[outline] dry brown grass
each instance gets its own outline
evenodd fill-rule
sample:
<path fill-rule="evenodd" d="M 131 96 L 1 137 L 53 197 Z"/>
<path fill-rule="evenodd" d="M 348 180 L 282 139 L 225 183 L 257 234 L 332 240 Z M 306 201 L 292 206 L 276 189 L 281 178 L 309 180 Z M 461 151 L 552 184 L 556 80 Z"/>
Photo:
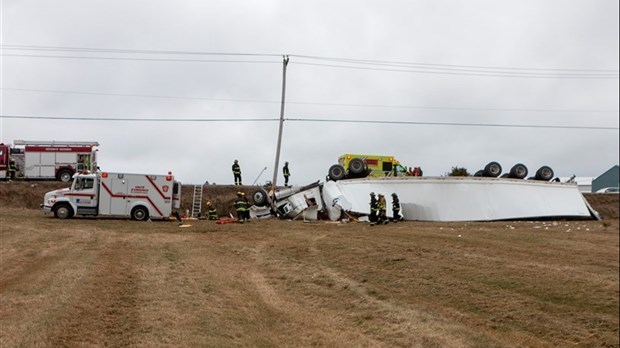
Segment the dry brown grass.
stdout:
<path fill-rule="evenodd" d="M 0 216 L 0 347 L 34 346 L 209 346 L 213 347 L 262 346 L 388 347 L 403 346 L 440 347 L 527 347 L 601 346 L 618 347 L 619 245 L 618 220 L 467 223 L 402 223 L 371 227 L 366 224 L 264 220 L 243 224 L 217 225 L 210 221 L 190 221 L 190 228 L 179 228 L 175 222 L 140 223 L 122 220 L 81 218 L 63 221 L 44 216 L 38 210 L 1 207 Z"/>

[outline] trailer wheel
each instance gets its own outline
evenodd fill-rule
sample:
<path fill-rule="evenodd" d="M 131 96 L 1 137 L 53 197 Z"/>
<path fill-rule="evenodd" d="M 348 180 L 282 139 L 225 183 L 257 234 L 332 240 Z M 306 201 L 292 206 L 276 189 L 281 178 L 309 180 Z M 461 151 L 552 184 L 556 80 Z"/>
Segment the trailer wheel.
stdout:
<path fill-rule="evenodd" d="M 350 173 L 356 176 L 360 176 L 366 172 L 366 168 L 365 164 L 363 160 L 359 158 L 355 158 L 350 161 L 348 169 Z"/>
<path fill-rule="evenodd" d="M 476 177 L 483 177 L 484 175 L 484 170 L 479 170 L 475 172 L 473 176 Z"/>
<path fill-rule="evenodd" d="M 255 206 L 261 207 L 266 205 L 268 200 L 267 193 L 264 189 L 259 189 L 252 193 L 252 199 Z"/>
<path fill-rule="evenodd" d="M 510 177 L 512 178 L 516 178 L 521 179 L 526 178 L 528 174 L 528 170 L 526 166 L 520 163 L 517 163 L 511 168 L 510 173 Z"/>
<path fill-rule="evenodd" d="M 149 217 L 148 209 L 146 207 L 142 206 L 137 206 L 132 209 L 131 214 L 131 219 L 138 221 L 146 221 Z"/>
<path fill-rule="evenodd" d="M 553 178 L 554 174 L 553 170 L 550 167 L 546 166 L 541 166 L 537 171 L 535 177 L 536 180 L 546 181 L 550 181 Z"/>
<path fill-rule="evenodd" d="M 335 164 L 330 167 L 328 173 L 329 178 L 334 181 L 340 180 L 345 178 L 345 171 L 343 166 L 339 164 Z"/>
<path fill-rule="evenodd" d="M 484 168 L 484 170 L 485 176 L 492 177 L 497 177 L 501 174 L 502 170 L 502 169 L 501 165 L 497 162 L 489 162 Z"/>
<path fill-rule="evenodd" d="M 62 182 L 67 182 L 71 181 L 72 177 L 74 173 L 71 170 L 67 169 L 62 169 L 58 174 L 58 180 L 60 180 Z"/>
<path fill-rule="evenodd" d="M 63 219 L 67 219 L 72 217 L 74 213 L 70 205 L 65 203 L 62 203 L 57 206 L 54 210 L 54 215 L 56 218 Z"/>

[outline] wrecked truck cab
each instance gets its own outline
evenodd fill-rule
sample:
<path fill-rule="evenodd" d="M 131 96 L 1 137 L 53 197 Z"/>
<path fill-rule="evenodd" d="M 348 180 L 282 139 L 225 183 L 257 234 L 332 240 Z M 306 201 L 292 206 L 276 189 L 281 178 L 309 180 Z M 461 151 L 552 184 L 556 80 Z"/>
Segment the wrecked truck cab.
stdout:
<path fill-rule="evenodd" d="M 264 188 L 259 188 L 252 193 L 251 197 L 254 205 L 260 207 L 267 206 L 271 206 L 274 214 L 282 218 L 288 218 L 293 219 L 303 215 L 304 219 L 311 220 L 317 220 L 319 212 L 323 211 L 324 207 L 321 194 L 321 185 L 318 181 L 306 186 L 296 186 L 281 188 L 271 194 Z"/>

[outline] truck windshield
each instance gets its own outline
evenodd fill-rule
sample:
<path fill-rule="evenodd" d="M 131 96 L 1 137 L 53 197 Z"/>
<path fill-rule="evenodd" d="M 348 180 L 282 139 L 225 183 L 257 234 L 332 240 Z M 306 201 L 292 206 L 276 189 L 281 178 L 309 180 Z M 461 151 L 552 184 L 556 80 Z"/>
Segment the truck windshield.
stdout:
<path fill-rule="evenodd" d="M 94 186 L 94 179 L 92 178 L 78 178 L 75 183 L 74 189 L 77 190 L 81 190 L 92 189 Z"/>

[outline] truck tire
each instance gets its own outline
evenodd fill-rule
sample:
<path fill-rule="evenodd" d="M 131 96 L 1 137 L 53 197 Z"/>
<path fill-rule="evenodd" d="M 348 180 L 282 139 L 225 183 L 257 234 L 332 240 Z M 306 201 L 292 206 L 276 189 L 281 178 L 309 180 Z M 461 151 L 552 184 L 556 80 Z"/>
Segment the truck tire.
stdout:
<path fill-rule="evenodd" d="M 329 178 L 334 181 L 340 180 L 345 178 L 345 171 L 343 166 L 339 164 L 335 164 L 330 167 L 328 173 Z"/>
<path fill-rule="evenodd" d="M 350 174 L 357 177 L 361 176 L 366 173 L 366 166 L 363 160 L 359 158 L 353 158 L 349 163 L 348 169 Z"/>
<path fill-rule="evenodd" d="M 483 177 L 484 175 L 484 170 L 479 170 L 475 172 L 473 176 L 476 177 Z"/>
<path fill-rule="evenodd" d="M 69 204 L 65 203 L 60 203 L 54 210 L 54 216 L 57 218 L 62 219 L 66 219 L 71 218 L 74 214 L 72 207 Z"/>
<path fill-rule="evenodd" d="M 74 173 L 71 170 L 67 169 L 62 169 L 57 175 L 59 181 L 64 182 L 70 182 L 72 178 Z"/>
<path fill-rule="evenodd" d="M 541 166 L 537 171 L 535 177 L 536 180 L 546 181 L 550 181 L 553 178 L 554 174 L 553 170 L 548 166 Z"/>
<path fill-rule="evenodd" d="M 255 191 L 254 191 L 251 196 L 252 198 L 253 204 L 259 207 L 265 206 L 267 204 L 268 200 L 268 196 L 267 192 L 263 189 L 259 189 Z"/>
<path fill-rule="evenodd" d="M 144 221 L 148 220 L 149 216 L 148 210 L 146 207 L 142 206 L 137 206 L 132 209 L 130 217 L 134 220 L 139 221 Z"/>
<path fill-rule="evenodd" d="M 517 163 L 511 168 L 510 173 L 510 177 L 513 178 L 522 179 L 526 178 L 528 174 L 528 170 L 526 166 L 520 163 Z"/>
<path fill-rule="evenodd" d="M 490 177 L 497 177 L 501 174 L 502 170 L 502 169 L 501 165 L 497 162 L 492 161 L 494 162 L 489 162 L 484 168 L 484 172 L 485 176 Z"/>

